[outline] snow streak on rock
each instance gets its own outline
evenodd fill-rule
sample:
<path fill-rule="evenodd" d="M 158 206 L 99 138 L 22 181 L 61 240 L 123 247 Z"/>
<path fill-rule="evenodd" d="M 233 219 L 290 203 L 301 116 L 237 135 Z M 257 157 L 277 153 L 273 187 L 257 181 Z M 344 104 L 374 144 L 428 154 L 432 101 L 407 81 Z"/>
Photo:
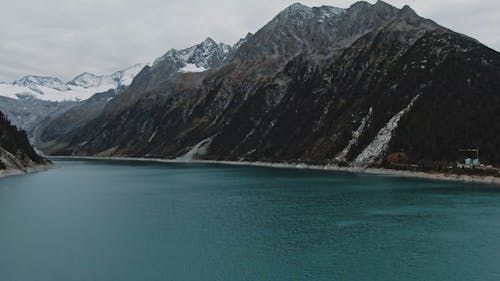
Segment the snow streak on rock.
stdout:
<path fill-rule="evenodd" d="M 177 158 L 176 160 L 184 161 L 189 162 L 187 161 L 195 160 L 197 156 L 203 155 L 206 154 L 207 149 L 214 137 L 210 137 L 210 138 L 204 140 L 198 143 L 185 154 Z"/>
<path fill-rule="evenodd" d="M 398 126 L 399 122 L 403 116 L 409 112 L 420 95 L 418 95 L 412 99 L 408 106 L 391 118 L 385 127 L 380 130 L 377 135 L 369 145 L 365 149 L 362 153 L 358 155 L 353 164 L 357 166 L 365 166 L 373 163 L 380 159 L 382 155 L 387 149 L 394 132 Z"/>
<path fill-rule="evenodd" d="M 358 142 L 359 138 L 364 132 L 366 126 L 369 120 L 371 119 L 373 111 L 373 108 L 370 108 L 368 113 L 362 120 L 360 125 L 357 129 L 357 130 L 352 133 L 352 138 L 346 147 L 337 155 L 335 159 L 338 161 L 347 161 L 346 157 L 353 145 L 354 145 Z"/>

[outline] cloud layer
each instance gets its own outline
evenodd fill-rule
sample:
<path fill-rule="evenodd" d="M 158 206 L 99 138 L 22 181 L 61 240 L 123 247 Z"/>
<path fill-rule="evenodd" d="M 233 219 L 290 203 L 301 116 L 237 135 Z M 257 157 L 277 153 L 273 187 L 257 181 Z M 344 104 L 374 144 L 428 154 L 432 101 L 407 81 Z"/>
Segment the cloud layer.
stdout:
<path fill-rule="evenodd" d="M 113 72 L 139 62 L 149 62 L 160 56 L 170 48 L 183 48 L 199 42 L 208 36 L 232 44 L 249 32 L 255 32 L 280 11 L 297 0 L 267 0 L 244 1 L 240 0 L 219 0 L 215 1 L 191 0 L 48 0 L 16 0 L 3 3 L 0 12 L 0 81 L 10 81 L 28 74 L 59 77 L 67 80 L 85 71 L 100 74 Z M 500 6 L 496 0 L 386 0 L 399 8 L 407 3 L 422 16 L 432 19 L 442 25 L 475 38 L 496 50 L 500 50 L 500 37 L 495 27 L 500 26 Z M 337 0 L 305 0 L 300 2 L 309 6 L 327 5 L 347 8 L 355 1 Z"/>

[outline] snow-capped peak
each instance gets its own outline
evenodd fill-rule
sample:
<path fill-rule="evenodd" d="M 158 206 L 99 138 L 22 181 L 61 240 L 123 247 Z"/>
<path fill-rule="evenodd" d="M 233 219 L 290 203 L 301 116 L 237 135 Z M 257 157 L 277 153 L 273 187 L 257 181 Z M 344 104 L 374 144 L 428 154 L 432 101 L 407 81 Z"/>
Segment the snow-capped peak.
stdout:
<path fill-rule="evenodd" d="M 0 96 L 16 99 L 27 98 L 33 98 L 50 101 L 70 101 L 85 100 L 97 93 L 105 92 L 111 89 L 115 89 L 121 86 L 126 86 L 130 85 L 135 76 L 139 73 L 146 64 L 138 64 L 124 70 L 118 71 L 109 75 L 98 76 L 94 74 L 86 72 L 78 76 L 66 84 L 57 78 L 50 77 L 28 76 L 22 78 L 11 83 L 0 83 Z"/>
<path fill-rule="evenodd" d="M 287 7 L 285 10 L 292 11 L 297 11 L 308 10 L 311 8 L 298 2 L 296 2 Z"/>
<path fill-rule="evenodd" d="M 327 6 L 315 7 L 309 7 L 299 3 L 295 3 L 283 10 L 283 11 L 273 20 L 286 25 L 289 24 L 297 25 L 301 25 L 310 20 L 315 19 L 319 22 L 322 22 L 331 17 L 337 16 L 346 13 L 345 9 Z"/>
<path fill-rule="evenodd" d="M 215 46 L 217 45 L 217 41 L 216 43 L 212 38 L 208 37 L 200 44 L 198 44 L 204 47 L 210 47 Z"/>
<path fill-rule="evenodd" d="M 116 82 L 121 86 L 126 86 L 130 85 L 135 77 L 147 64 L 140 63 L 126 69 L 116 72 L 115 73 L 110 76 L 112 76 L 114 81 Z"/>
<path fill-rule="evenodd" d="M 230 45 L 223 43 L 218 43 L 209 37 L 200 43 L 194 46 L 184 49 L 179 50 L 175 49 L 170 49 L 166 54 L 159 58 L 154 62 L 153 67 L 157 66 L 163 63 L 169 63 L 175 65 L 179 72 L 198 72 L 210 69 L 221 64 L 227 56 L 232 51 L 232 47 Z"/>
<path fill-rule="evenodd" d="M 208 69 L 202 68 L 204 67 L 199 67 L 194 64 L 191 64 L 189 63 L 180 69 L 179 68 L 179 72 L 186 73 L 190 73 L 203 72 L 207 70 Z"/>
<path fill-rule="evenodd" d="M 31 76 L 26 76 L 22 78 L 12 82 L 13 85 L 31 88 L 35 89 L 40 86 L 42 86 L 54 89 L 61 91 L 65 91 L 68 88 L 63 81 L 62 82 L 59 78 L 51 77 L 45 77 L 30 75 Z"/>
<path fill-rule="evenodd" d="M 126 86 L 130 85 L 133 79 L 142 69 L 146 64 L 137 64 L 124 70 L 118 71 L 112 74 L 108 75 L 104 75 L 98 76 L 94 74 L 86 72 L 77 76 L 72 80 L 67 83 L 69 85 L 86 88 L 94 88 L 103 86 L 108 85 L 112 88 L 116 88 L 120 86 Z"/>
<path fill-rule="evenodd" d="M 312 8 L 311 8 L 300 3 L 294 3 L 282 11 L 278 16 L 284 16 L 288 17 L 289 16 L 293 16 L 310 17 L 312 14 Z"/>

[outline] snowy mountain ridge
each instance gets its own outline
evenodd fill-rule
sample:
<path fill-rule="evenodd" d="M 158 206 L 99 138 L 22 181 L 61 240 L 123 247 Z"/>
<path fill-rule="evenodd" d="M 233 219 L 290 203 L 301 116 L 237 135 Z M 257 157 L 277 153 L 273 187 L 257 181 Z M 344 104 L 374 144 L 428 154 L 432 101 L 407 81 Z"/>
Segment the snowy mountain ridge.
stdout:
<path fill-rule="evenodd" d="M 87 72 L 82 73 L 66 83 L 56 77 L 45 77 L 32 75 L 21 78 L 10 83 L 0 82 L 0 96 L 15 99 L 36 99 L 55 102 L 87 100 L 95 94 L 118 88 L 122 86 L 129 86 L 132 82 L 137 74 L 148 64 L 139 63 L 128 68 L 106 75 L 97 75 Z M 233 56 L 235 51 L 253 35 L 249 33 L 246 38 L 242 39 L 233 46 L 225 43 L 218 43 L 208 36 L 203 42 L 188 48 L 179 50 L 175 49 L 168 50 L 164 55 L 157 59 L 151 66 L 152 68 L 159 67 L 164 63 L 170 64 L 174 67 L 174 71 L 181 73 L 188 73 L 203 72 L 220 65 L 230 60 Z"/>
<path fill-rule="evenodd" d="M 99 76 L 86 72 L 65 83 L 60 79 L 55 77 L 45 77 L 30 75 L 14 81 L 11 83 L 0 83 L 0 96 L 16 99 L 35 99 L 58 102 L 65 101 L 74 101 L 85 100 L 97 93 L 109 91 L 108 90 L 130 85 L 135 76 L 143 69 L 146 64 L 137 64 L 126 69 L 118 71 L 112 74 Z"/>
<path fill-rule="evenodd" d="M 86 72 L 76 77 L 72 80 L 66 84 L 85 88 L 98 87 L 104 85 L 116 85 L 114 88 L 124 85 L 129 85 L 132 81 L 136 74 L 139 73 L 146 64 L 137 64 L 124 70 L 118 71 L 112 74 L 108 75 L 97 76 L 91 73 Z"/>
<path fill-rule="evenodd" d="M 182 50 L 172 49 L 168 50 L 163 56 L 159 58 L 153 63 L 153 67 L 157 66 L 161 63 L 167 61 L 174 64 L 179 68 L 179 72 L 199 72 L 207 70 L 222 63 L 232 51 L 233 47 L 227 44 L 215 42 L 212 38 L 208 37 L 201 43 L 191 47 Z"/>
<path fill-rule="evenodd" d="M 32 87 L 43 86 L 51 88 L 62 91 L 68 90 L 68 88 L 64 82 L 58 78 L 50 77 L 43 77 L 39 76 L 29 75 L 17 80 L 12 83 L 14 85 L 26 87 Z"/>

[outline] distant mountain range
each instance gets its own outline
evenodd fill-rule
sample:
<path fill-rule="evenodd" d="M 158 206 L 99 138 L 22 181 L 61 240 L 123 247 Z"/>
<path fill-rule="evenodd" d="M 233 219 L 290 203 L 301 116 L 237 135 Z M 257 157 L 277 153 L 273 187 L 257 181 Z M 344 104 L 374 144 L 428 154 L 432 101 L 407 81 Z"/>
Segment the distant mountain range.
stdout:
<path fill-rule="evenodd" d="M 58 78 L 33 76 L 26 76 L 11 83 L 0 83 L 0 111 L 4 112 L 14 124 L 26 130 L 34 143 L 42 147 L 41 140 L 58 133 L 65 134 L 76 129 L 81 125 L 97 116 L 108 102 L 130 85 L 137 74 L 142 70 L 146 73 L 159 70 L 167 73 L 168 76 L 176 74 L 203 72 L 217 66 L 230 59 L 238 45 L 243 43 L 245 39 L 240 40 L 234 47 L 223 43 L 216 43 L 212 38 L 208 38 L 199 44 L 182 50 L 171 49 L 164 55 L 156 60 L 151 67 L 146 64 L 137 64 L 124 70 L 118 71 L 112 74 L 99 76 L 89 73 L 84 73 L 65 83 Z M 168 65 L 168 71 L 157 66 L 161 65 Z M 38 134 L 42 131 L 45 127 L 47 132 L 43 134 L 43 138 Z"/>
<path fill-rule="evenodd" d="M 99 76 L 88 73 L 83 73 L 72 80 L 66 83 L 58 78 L 52 77 L 26 76 L 11 83 L 0 83 L 0 96 L 16 99 L 30 99 L 32 98 L 41 100 L 58 102 L 65 101 L 71 101 L 86 100 L 96 93 L 118 88 L 121 86 L 128 86 L 132 81 L 135 76 L 146 64 L 138 64 L 124 70 L 118 71 L 110 75 Z"/>
<path fill-rule="evenodd" d="M 60 79 L 55 77 L 26 76 L 11 83 L 4 83 L 0 82 L 0 96 L 16 99 L 35 99 L 54 102 L 73 101 L 81 101 L 89 99 L 92 95 L 114 89 L 130 85 L 135 77 L 147 64 L 140 63 L 126 69 L 107 75 L 97 75 L 85 72 L 66 83 Z M 171 49 L 163 56 L 157 59 L 152 66 L 153 68 L 157 65 L 164 61 L 172 64 L 173 72 L 187 73 L 200 72 L 205 71 L 219 65 L 230 59 L 233 54 L 234 47 L 224 43 L 216 43 L 212 38 L 208 38 L 199 44 L 182 50 Z"/>
<path fill-rule="evenodd" d="M 215 42 L 209 38 L 197 45 L 183 50 L 171 50 L 137 73 L 129 86 L 96 96 L 51 116 L 29 133 L 46 153 L 56 155 L 116 156 L 245 161 L 258 161 L 350 166 L 367 166 L 428 169 L 440 169 L 464 158 L 461 148 L 481 148 L 481 161 L 500 166 L 500 113 L 500 54 L 469 37 L 452 31 L 418 15 L 408 6 L 399 9 L 379 0 L 376 4 L 358 2 L 346 9 L 325 6 L 313 7 L 295 4 L 285 9 L 257 32 L 249 35 L 233 46 Z M 90 76 L 75 84 L 81 87 L 100 84 Z M 89 107 L 95 108 L 88 119 L 83 112 Z M 50 85 L 61 87 L 72 85 L 46 81 Z"/>

